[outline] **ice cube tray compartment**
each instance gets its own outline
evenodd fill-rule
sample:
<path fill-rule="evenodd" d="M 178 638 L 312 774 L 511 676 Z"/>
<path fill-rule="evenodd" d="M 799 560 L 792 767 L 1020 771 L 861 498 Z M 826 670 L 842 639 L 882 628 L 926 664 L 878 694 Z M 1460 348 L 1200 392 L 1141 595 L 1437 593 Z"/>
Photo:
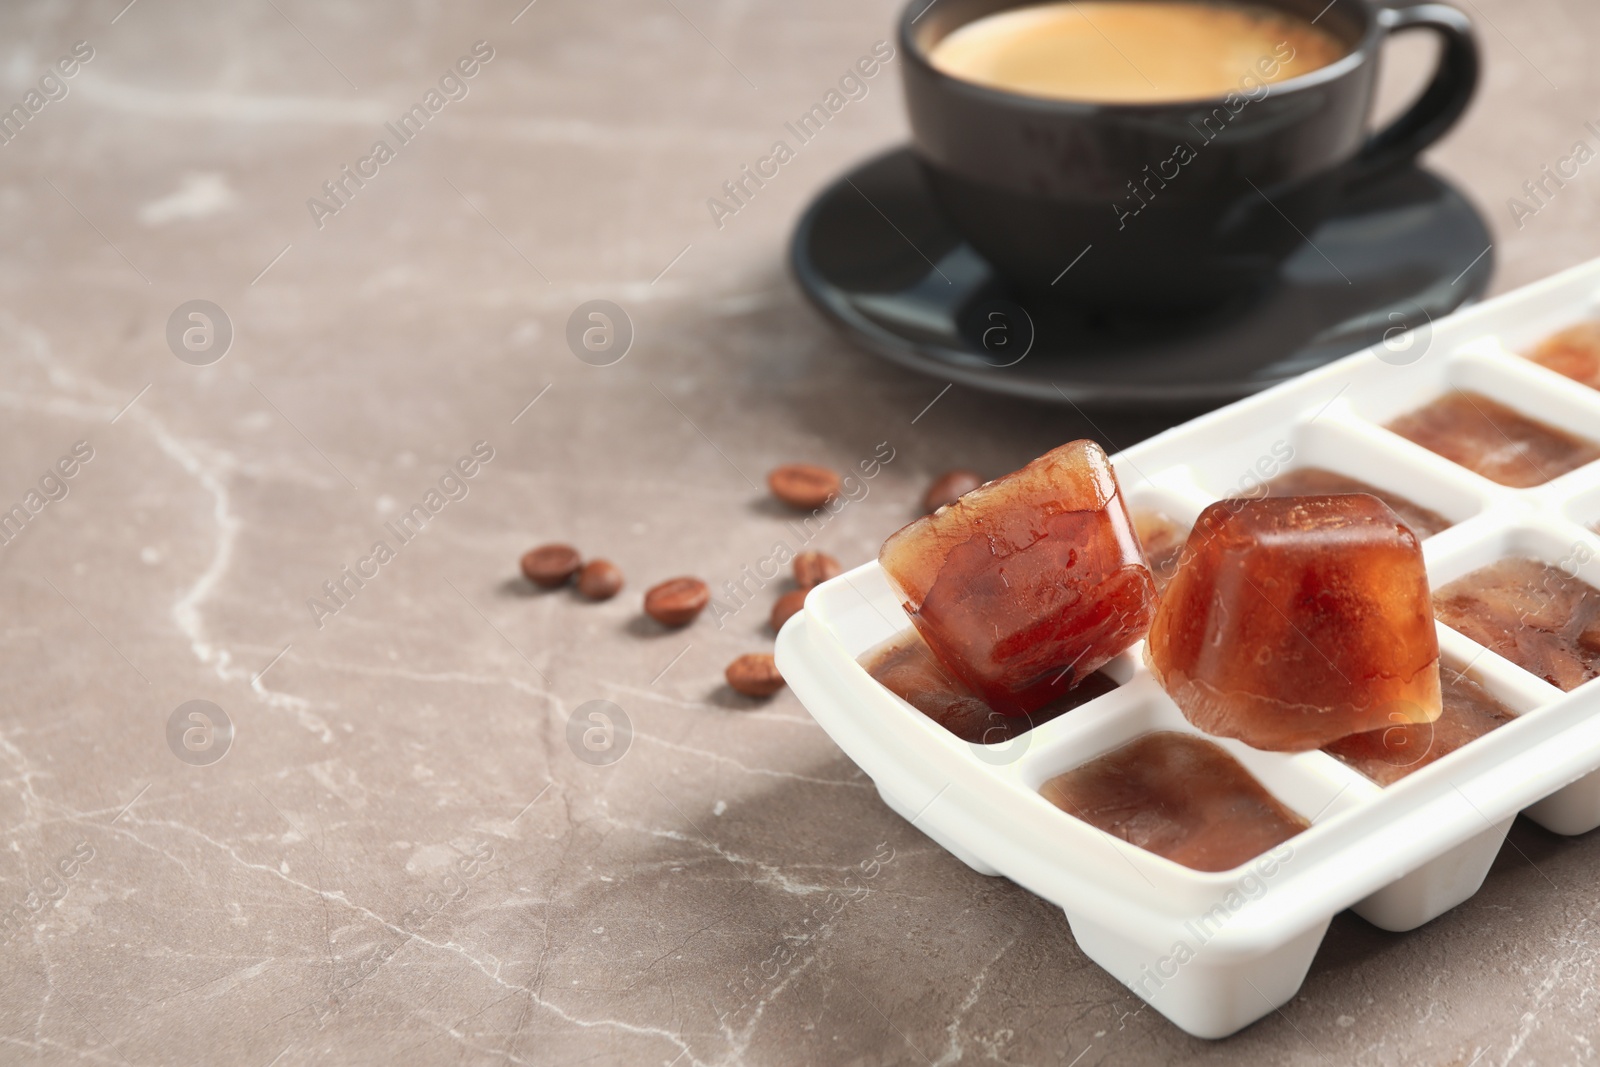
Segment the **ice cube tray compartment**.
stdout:
<path fill-rule="evenodd" d="M 1383 380 L 1383 375 L 1369 375 L 1373 380 L 1351 388 L 1350 410 L 1397 438 L 1394 448 L 1399 455 L 1410 454 L 1419 461 L 1432 457 L 1504 491 L 1517 491 L 1458 465 L 1388 428 L 1391 423 L 1455 391 L 1490 399 L 1523 416 L 1600 447 L 1600 392 L 1584 387 L 1491 345 L 1468 345 L 1436 364 L 1436 385 L 1420 397 L 1405 397 Z M 1555 482 L 1567 485 L 1584 479 L 1584 466 L 1567 472 L 1552 466 L 1534 489 Z M 1431 464 L 1436 471 L 1444 471 L 1437 462 Z"/>
<path fill-rule="evenodd" d="M 1108 754 L 1139 738 L 1154 733 L 1177 733 L 1214 743 L 1242 765 L 1275 799 L 1316 827 L 1365 800 L 1367 780 L 1353 783 L 1349 769 L 1319 752 L 1290 754 L 1262 752 L 1232 739 L 1212 737 L 1194 728 L 1146 672 L 1134 682 L 1099 700 L 1094 713 L 1080 718 L 1075 711 L 1031 731 L 1036 736 L 1014 763 L 1016 781 L 1062 817 L 1083 822 L 1045 799 L 1039 792 L 1049 780 Z M 1148 878 L 1176 879 L 1202 885 L 1215 876 L 1196 871 L 1122 840 L 1111 837 L 1108 847 L 1114 847 L 1129 865 Z"/>
<path fill-rule="evenodd" d="M 1559 568 L 1600 589 L 1600 535 L 1555 514 L 1531 511 L 1489 517 L 1476 527 L 1472 541 L 1435 551 L 1427 561 L 1430 583 L 1434 590 L 1502 560 L 1516 558 L 1534 559 Z"/>
<path fill-rule="evenodd" d="M 1384 929 L 1410 930 L 1475 893 L 1519 810 L 1558 834 L 1600 827 L 1600 681 L 1566 693 L 1441 624 L 1441 656 L 1469 673 L 1516 716 L 1513 720 L 1385 788 L 1324 752 L 1275 754 L 1211 736 L 1276 798 L 1312 822 L 1264 876 L 1253 863 L 1221 874 L 1193 871 L 1113 837 L 1055 807 L 1037 791 L 1046 780 L 1155 730 L 1200 736 L 1153 681 L 1136 647 L 1107 666 L 1119 687 L 1000 746 L 969 745 L 879 686 L 855 660 L 910 624 L 876 562 L 819 586 L 778 637 L 779 668 L 816 719 L 873 780 L 890 806 L 976 871 L 1005 876 L 1062 907 L 1083 951 L 1179 1026 L 1199 1036 L 1221 1037 L 1276 1009 L 1297 991 L 1333 914 L 1347 907 Z M 1406 366 L 1365 351 L 1181 426 L 1112 457 L 1130 507 L 1158 511 L 1187 527 L 1207 505 L 1296 467 L 1321 467 L 1406 497 L 1456 524 L 1423 543 L 1434 588 L 1512 554 L 1562 564 L 1579 543 L 1591 551 L 1574 571 L 1600 588 L 1600 462 L 1526 490 L 1499 485 L 1385 429 L 1383 424 L 1459 387 L 1479 391 L 1531 417 L 1591 440 L 1600 439 L 1600 394 L 1530 363 L 1519 355 L 1551 332 L 1600 312 L 1600 260 L 1431 324 L 1422 356 Z"/>

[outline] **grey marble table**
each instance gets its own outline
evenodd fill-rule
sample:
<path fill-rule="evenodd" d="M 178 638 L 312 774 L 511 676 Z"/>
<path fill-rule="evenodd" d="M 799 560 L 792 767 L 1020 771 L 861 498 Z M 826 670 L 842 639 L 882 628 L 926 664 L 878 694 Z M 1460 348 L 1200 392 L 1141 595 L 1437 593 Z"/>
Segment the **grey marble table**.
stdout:
<path fill-rule="evenodd" d="M 0 509 L 23 508 L 0 544 L 0 926 L 0 1062 L 102 1063 L 845 1064 L 1555 1064 L 1593 1061 L 1600 841 L 1557 838 L 1521 822 L 1480 894 L 1426 928 L 1400 937 L 1339 916 L 1298 999 L 1228 1042 L 1190 1040 L 1080 955 L 1060 914 L 1012 884 L 976 876 L 898 819 L 788 693 L 756 706 L 720 684 L 730 658 L 767 647 L 768 588 L 731 617 L 670 634 L 640 621 L 639 592 L 671 574 L 702 574 L 717 588 L 766 554 L 786 521 L 761 490 L 765 470 L 789 459 L 851 466 L 887 441 L 895 457 L 817 542 L 849 564 L 868 559 L 937 471 L 960 464 L 997 474 L 1085 433 L 1122 447 L 1162 427 L 1160 418 L 1101 421 L 955 389 L 870 360 L 841 341 L 804 305 L 782 266 L 788 230 L 808 199 L 843 167 L 905 136 L 894 63 L 736 212 L 716 219 L 706 205 L 890 30 L 891 3 L 649 0 L 381 4 L 92 0 L 5 5 L 0 107 L 22 106 L 0 149 Z M 1494 225 L 1501 290 L 1593 256 L 1599 173 L 1585 170 L 1532 216 L 1514 217 L 1506 200 L 1592 132 L 1600 10 L 1579 0 L 1469 0 L 1489 59 L 1482 96 L 1430 162 L 1474 196 Z M 604 605 L 529 591 L 515 576 L 520 552 L 553 538 L 620 564 L 629 588 Z M 625 308 L 635 335 L 621 362 L 575 359 L 565 337 L 573 309 L 600 298 Z M 620 761 L 583 761 L 568 729 L 596 699 L 624 709 L 633 733 Z M 1414 91 L 1428 45 L 1395 43 L 1384 106 Z M 750 1000 L 733 990 L 787 941 L 800 949 Z M 836 912 L 818 905 L 866 863 L 870 890 Z M 197 299 L 222 309 L 212 330 L 176 311 Z M 222 710 L 233 729 L 207 732 L 189 701 Z M 409 537 L 390 532 L 420 504 L 429 521 Z"/>

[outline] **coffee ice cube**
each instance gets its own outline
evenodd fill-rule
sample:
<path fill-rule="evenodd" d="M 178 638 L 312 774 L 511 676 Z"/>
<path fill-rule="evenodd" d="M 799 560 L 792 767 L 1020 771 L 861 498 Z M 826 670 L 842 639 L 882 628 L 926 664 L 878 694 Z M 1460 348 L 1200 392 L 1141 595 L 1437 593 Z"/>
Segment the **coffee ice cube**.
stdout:
<path fill-rule="evenodd" d="M 1600 390 L 1600 321 L 1591 320 L 1567 328 L 1545 339 L 1528 355 L 1529 359 L 1558 373 Z"/>
<path fill-rule="evenodd" d="M 1352 735 L 1327 745 L 1323 750 L 1383 786 L 1390 785 L 1514 719 L 1515 714 L 1466 673 L 1442 665 L 1441 670 L 1443 713 L 1435 722 L 1418 724 L 1399 722 L 1387 728 Z"/>
<path fill-rule="evenodd" d="M 1388 429 L 1484 477 L 1508 487 L 1527 488 L 1540 485 L 1600 458 L 1600 445 L 1524 415 L 1481 394 L 1457 390 L 1389 423 Z"/>
<path fill-rule="evenodd" d="M 1176 572 L 1189 531 L 1162 512 L 1146 508 L 1136 508 L 1131 511 L 1137 537 L 1145 553 L 1158 593 L 1163 590 Z"/>
<path fill-rule="evenodd" d="M 1400 494 L 1378 488 L 1362 481 L 1320 467 L 1298 467 L 1265 482 L 1268 496 L 1279 497 L 1364 493 L 1377 497 L 1392 509 L 1403 523 L 1414 531 L 1421 540 L 1450 528 L 1453 523 L 1446 517 L 1420 505 Z"/>
<path fill-rule="evenodd" d="M 1064 811 L 1116 837 L 1195 870 L 1214 872 L 1235 868 L 1304 831 L 1310 823 L 1277 800 L 1240 763 L 1217 744 L 1182 733 L 1165 731 L 1146 734 L 1111 752 L 1046 781 L 1039 790 L 1042 796 Z"/>
<path fill-rule="evenodd" d="M 944 666 L 995 711 L 1009 715 L 1026 715 L 1059 697 L 1144 636 L 1154 611 L 1155 587 L 1107 455 L 1093 441 L 1077 441 L 1055 449 L 1016 472 L 982 486 L 892 535 L 880 550 L 879 561 L 921 635 Z"/>
<path fill-rule="evenodd" d="M 1052 702 L 1023 717 L 997 714 L 938 661 L 919 634 L 913 628 L 866 652 L 859 661 L 876 681 L 956 736 L 969 743 L 992 745 L 1007 742 L 1116 688 L 1117 683 L 1103 671 L 1096 672 Z"/>
<path fill-rule="evenodd" d="M 1580 579 L 1568 568 L 1552 566 L 1534 559 L 1504 559 L 1445 585 L 1434 596 L 1438 619 L 1467 637 L 1563 690 L 1571 690 L 1600 674 L 1600 591 Z"/>
<path fill-rule="evenodd" d="M 1203 511 L 1186 545 L 1184 563 L 1162 596 L 1145 651 L 1154 675 L 1190 721 L 1207 733 L 1235 738 L 1261 749 L 1292 751 L 1313 749 L 1350 734 L 1406 722 L 1433 721 L 1441 712 L 1438 646 L 1426 572 L 1418 539 L 1381 500 L 1366 494 L 1220 501 Z"/>

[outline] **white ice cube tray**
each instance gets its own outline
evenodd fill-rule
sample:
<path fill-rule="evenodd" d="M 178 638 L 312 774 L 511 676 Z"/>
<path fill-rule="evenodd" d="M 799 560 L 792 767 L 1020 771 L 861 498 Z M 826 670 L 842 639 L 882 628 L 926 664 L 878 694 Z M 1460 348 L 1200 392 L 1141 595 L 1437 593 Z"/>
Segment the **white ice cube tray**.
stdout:
<path fill-rule="evenodd" d="M 1441 653 L 1518 714 L 1515 720 L 1385 788 L 1324 753 L 1277 754 L 1212 737 L 1311 827 L 1272 853 L 1226 873 L 1200 873 L 1138 848 L 1063 812 L 1038 794 L 1043 782 L 1152 730 L 1198 734 L 1152 679 L 1137 645 L 1106 667 L 1120 687 L 1007 743 L 987 747 L 962 741 L 880 686 L 858 663 L 858 657 L 911 625 L 876 561 L 817 587 L 777 639 L 777 663 L 794 692 L 833 739 L 873 779 L 885 803 L 973 870 L 1010 879 L 1062 908 L 1080 949 L 1178 1026 L 1199 1037 L 1223 1037 L 1284 1005 L 1299 988 L 1333 915 L 1347 907 L 1384 930 L 1409 931 L 1475 894 L 1519 811 L 1556 834 L 1582 834 L 1600 824 L 1600 680 L 1566 693 L 1440 624 Z M 1386 430 L 1383 424 L 1455 388 L 1473 389 L 1549 424 L 1600 440 L 1600 394 L 1515 355 L 1565 325 L 1600 313 L 1600 259 L 1431 324 L 1408 353 L 1371 349 L 1172 429 L 1113 457 L 1120 483 L 1132 507 L 1156 508 L 1187 525 L 1207 505 L 1286 468 L 1320 466 L 1404 495 L 1456 523 L 1423 544 L 1434 588 L 1510 555 L 1543 559 L 1600 588 L 1600 462 L 1527 490 L 1506 489 Z"/>

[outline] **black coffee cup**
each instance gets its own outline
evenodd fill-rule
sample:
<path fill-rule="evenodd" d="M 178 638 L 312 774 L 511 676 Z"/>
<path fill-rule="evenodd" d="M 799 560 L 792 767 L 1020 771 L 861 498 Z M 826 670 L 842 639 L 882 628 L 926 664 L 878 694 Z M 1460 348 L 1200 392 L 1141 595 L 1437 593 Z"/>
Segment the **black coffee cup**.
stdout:
<path fill-rule="evenodd" d="M 1237 299 L 1267 283 L 1282 260 L 1303 244 L 1349 184 L 1407 163 L 1450 128 L 1464 111 L 1476 87 L 1480 59 L 1470 20 L 1442 2 L 1383 7 L 1359 0 L 1252 0 L 1314 22 L 1349 49 L 1341 59 L 1297 77 L 1249 88 L 1241 70 L 1241 92 L 1203 101 L 1113 104 L 1056 100 L 994 89 L 948 75 L 929 64 L 928 53 L 948 33 L 983 16 L 1024 4 L 1012 0 L 911 0 L 899 25 L 904 78 L 914 148 L 942 210 L 960 233 L 1023 293 L 1098 307 L 1194 310 Z M 1410 109 L 1377 133 L 1368 131 L 1381 45 L 1390 33 L 1421 27 L 1438 33 L 1444 47 L 1432 80 Z M 1192 156 L 1179 164 L 1179 145 L 1187 145 Z"/>

